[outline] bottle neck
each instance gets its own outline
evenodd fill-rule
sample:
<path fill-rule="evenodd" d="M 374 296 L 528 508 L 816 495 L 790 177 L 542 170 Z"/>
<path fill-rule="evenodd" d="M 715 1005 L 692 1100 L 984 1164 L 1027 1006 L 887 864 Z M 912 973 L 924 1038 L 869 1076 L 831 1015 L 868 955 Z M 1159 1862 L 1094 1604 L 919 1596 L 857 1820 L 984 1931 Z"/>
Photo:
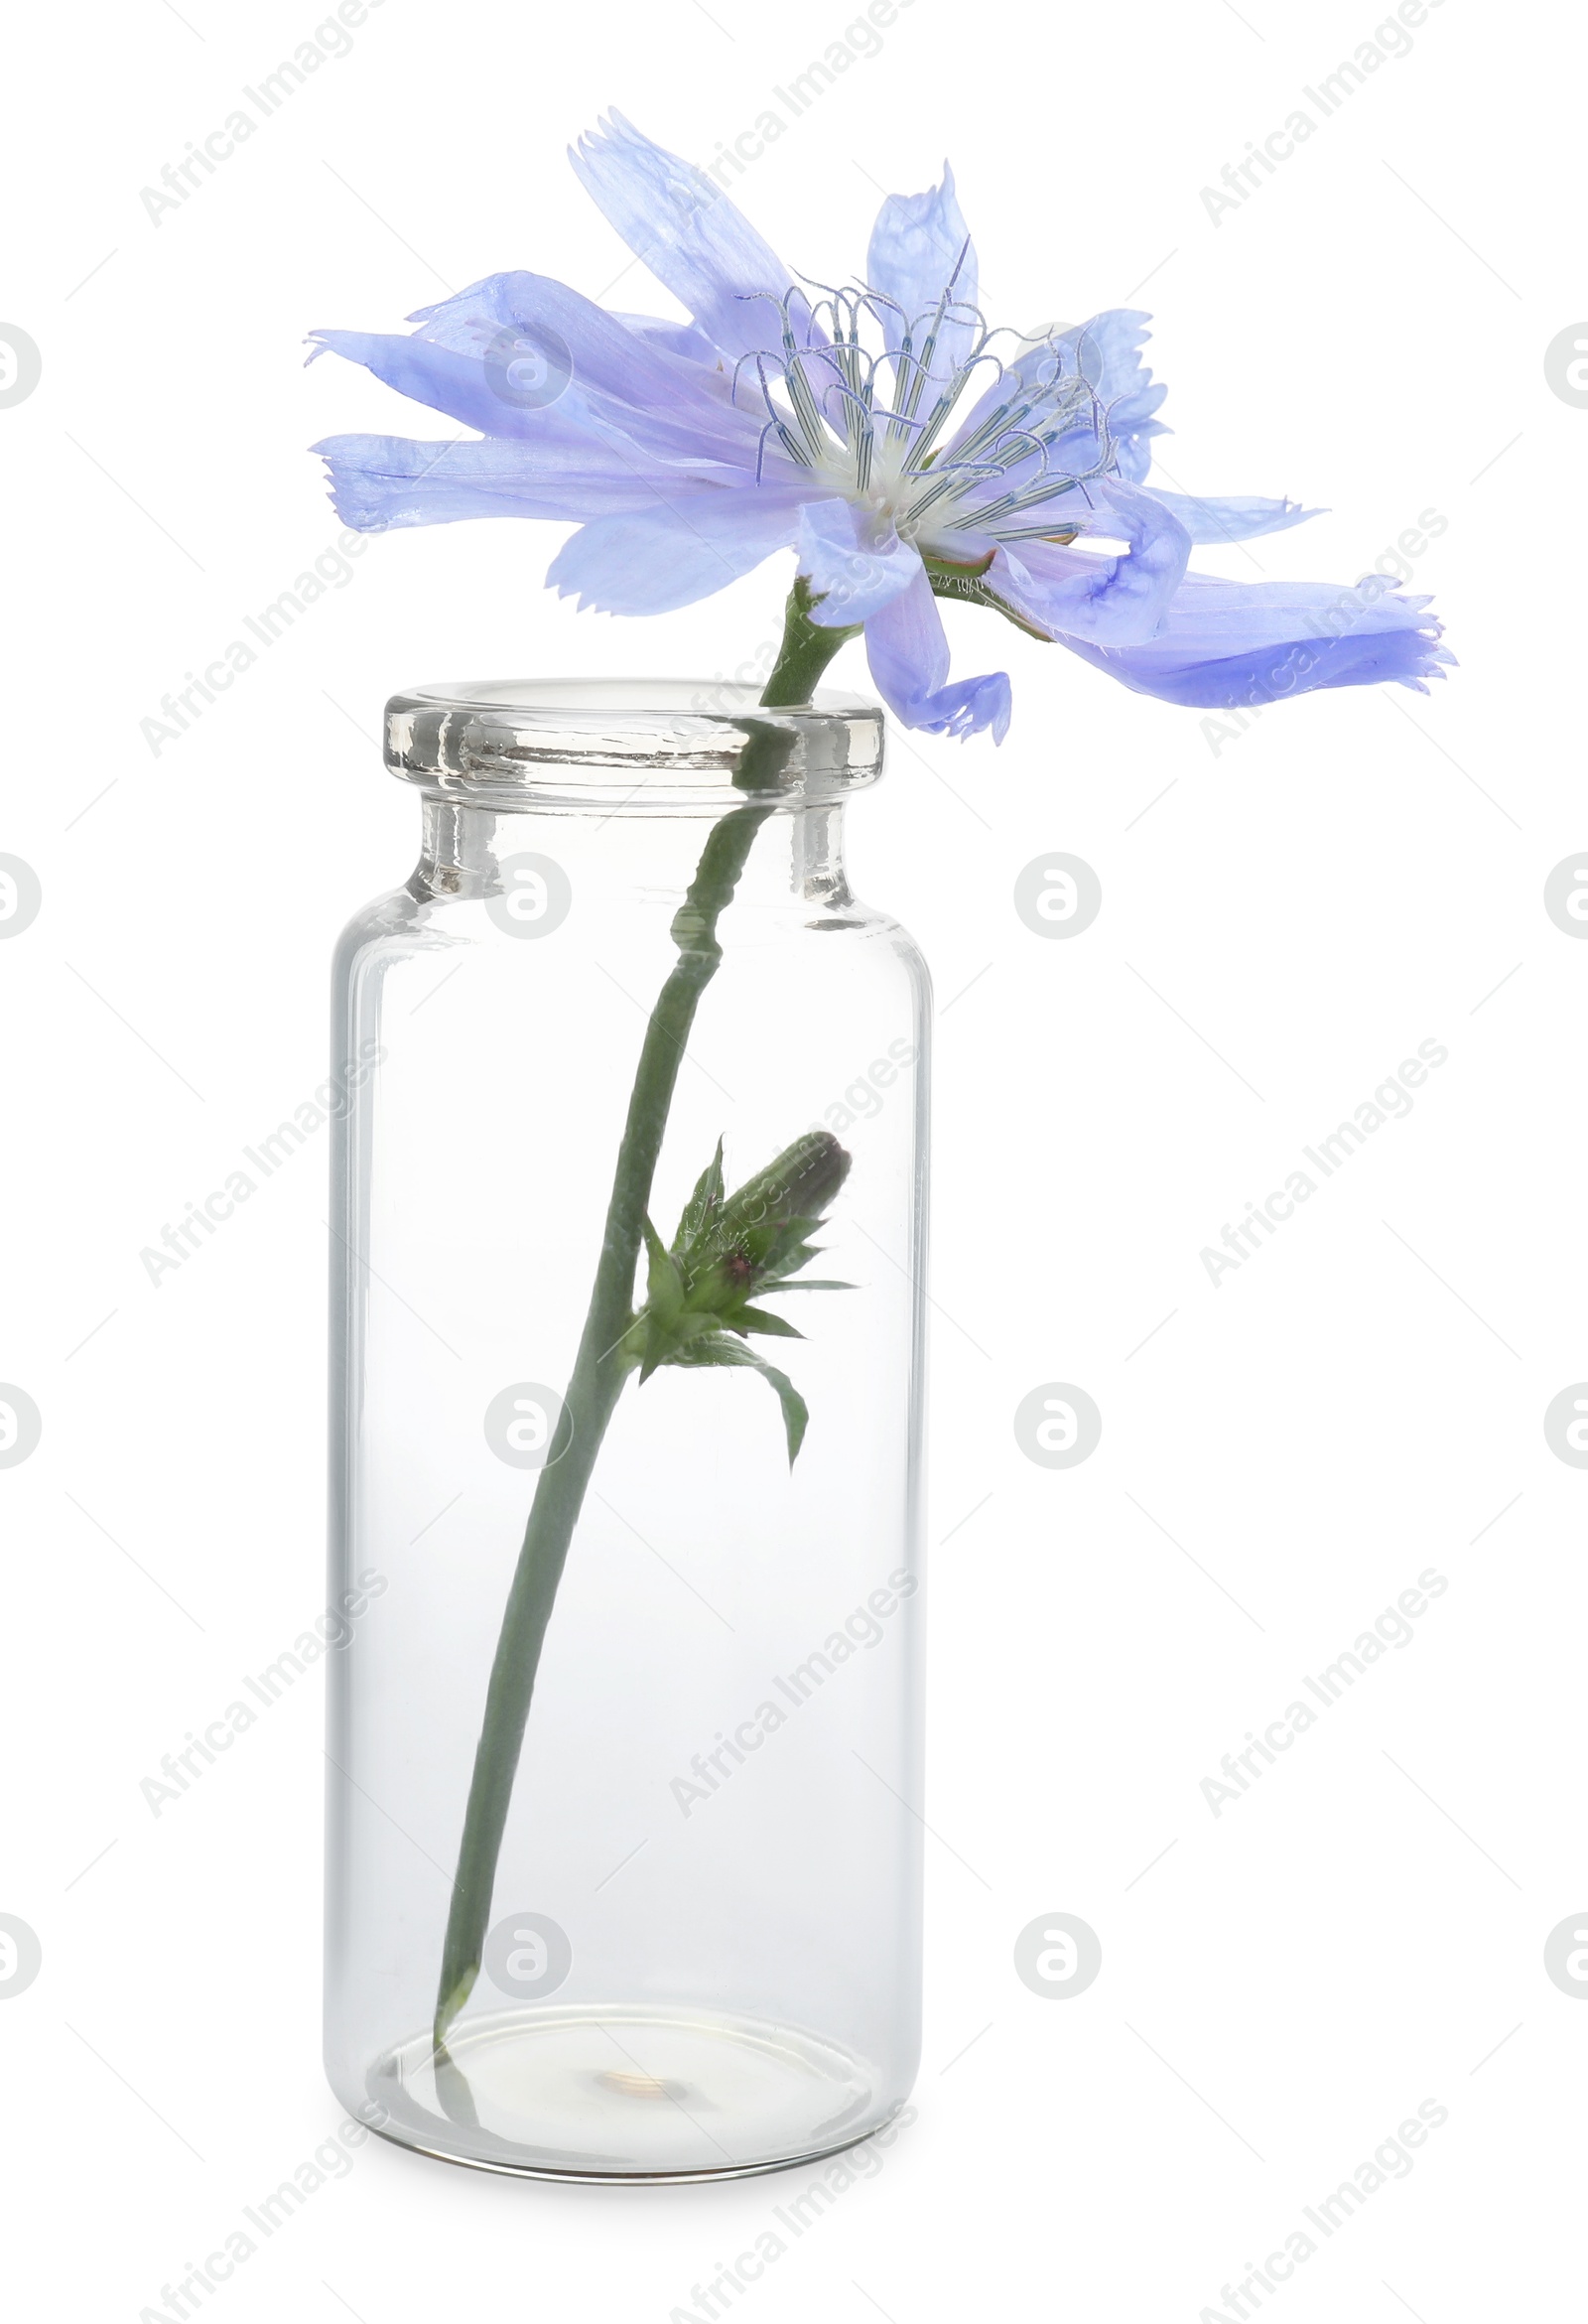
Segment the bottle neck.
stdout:
<path fill-rule="evenodd" d="M 423 804 L 423 841 L 415 884 L 437 895 L 463 899 L 500 891 L 503 864 L 528 854 L 551 859 L 581 889 L 683 899 L 717 817 L 705 814 L 658 816 L 617 811 L 605 816 L 551 811 L 503 812 L 448 798 L 425 797 Z M 781 805 L 757 829 L 735 894 L 735 903 L 846 908 L 852 900 L 844 863 L 844 806 L 831 803 Z"/>

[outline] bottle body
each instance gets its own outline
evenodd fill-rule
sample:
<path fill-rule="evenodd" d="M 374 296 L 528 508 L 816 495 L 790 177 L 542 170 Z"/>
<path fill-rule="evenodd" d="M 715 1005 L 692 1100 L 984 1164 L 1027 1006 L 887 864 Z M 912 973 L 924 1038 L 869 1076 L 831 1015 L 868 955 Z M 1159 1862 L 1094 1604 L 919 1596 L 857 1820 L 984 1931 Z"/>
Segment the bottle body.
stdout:
<path fill-rule="evenodd" d="M 427 797 L 425 852 L 413 882 L 354 920 L 337 957 L 337 1065 L 348 1089 L 332 1209 L 332 1605 L 347 1608 L 347 1640 L 332 1659 L 327 2058 L 335 2092 L 405 2143 L 487 2167 L 589 2178 L 682 2178 L 769 2168 L 854 2141 L 897 2111 L 915 2070 L 919 1990 L 921 1572 L 919 1553 L 926 973 L 907 936 L 848 895 L 841 858 L 842 801 L 779 801 L 755 829 L 678 1063 L 647 1208 L 664 1245 L 721 1141 L 729 1191 L 813 1129 L 838 1140 L 850 1162 L 806 1277 L 852 1285 L 766 1299 L 803 1336 L 748 1341 L 790 1379 L 810 1418 L 792 1466 L 781 1398 L 750 1368 L 629 1370 L 605 1424 L 544 1631 L 468 1992 L 437 2041 L 438 1981 L 503 1617 L 540 1475 L 567 1450 L 562 1401 L 585 1325 L 649 1012 L 679 957 L 678 916 L 710 831 L 738 807 L 596 814 L 574 799 L 516 804 Z"/>

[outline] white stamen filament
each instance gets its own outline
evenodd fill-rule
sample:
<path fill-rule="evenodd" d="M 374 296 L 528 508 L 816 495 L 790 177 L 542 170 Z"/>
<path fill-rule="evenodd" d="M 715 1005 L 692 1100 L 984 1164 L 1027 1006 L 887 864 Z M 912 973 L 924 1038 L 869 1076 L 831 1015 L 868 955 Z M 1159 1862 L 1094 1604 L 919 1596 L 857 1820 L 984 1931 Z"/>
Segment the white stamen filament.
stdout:
<path fill-rule="evenodd" d="M 992 361 L 1002 378 L 1006 367 L 988 349 L 992 334 L 979 310 L 952 297 L 959 265 L 933 308 L 913 319 L 866 286 L 812 286 L 824 294 L 816 305 L 794 288 L 777 301 L 781 345 L 746 354 L 734 369 L 734 396 L 744 364 L 753 362 L 766 417 L 756 461 L 759 479 L 770 438 L 790 461 L 907 539 L 960 531 L 1010 539 L 1037 537 L 1069 526 L 1056 512 L 1049 523 L 1008 523 L 1076 491 L 1088 502 L 1085 485 L 1118 466 L 1107 414 L 1095 388 L 1080 369 L 1065 371 L 1065 347 L 1050 335 L 1041 342 L 1054 358 L 1041 377 L 1029 377 L 1030 353 L 1006 396 L 941 461 L 936 451 L 978 366 Z M 1060 441 L 1085 432 L 1096 450 L 1080 470 L 1054 469 L 1049 456 Z M 933 378 L 933 366 L 948 326 L 972 339 L 945 378 Z M 861 318 L 891 318 L 892 350 L 877 355 L 861 340 Z M 892 402 L 880 400 L 876 368 L 883 359 L 892 366 Z M 1001 477 L 1010 479 L 1005 492 L 978 502 L 974 496 Z M 804 306 L 805 345 L 796 341 L 794 300 Z M 820 365 L 831 375 L 823 387 L 813 376 Z M 929 381 L 937 392 L 922 415 Z"/>

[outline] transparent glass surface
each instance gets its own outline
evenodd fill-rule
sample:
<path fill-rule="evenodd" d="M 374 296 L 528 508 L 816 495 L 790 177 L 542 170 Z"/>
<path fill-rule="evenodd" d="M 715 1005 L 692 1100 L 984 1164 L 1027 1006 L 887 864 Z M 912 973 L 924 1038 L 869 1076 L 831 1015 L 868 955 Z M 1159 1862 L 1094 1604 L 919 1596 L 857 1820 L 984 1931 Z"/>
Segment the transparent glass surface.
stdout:
<path fill-rule="evenodd" d="M 920 1949 L 921 1375 L 927 974 L 907 934 L 848 891 L 841 849 L 847 799 L 879 773 L 880 714 L 846 697 L 754 717 L 749 694 L 722 686 L 508 685 L 429 690 L 389 706 L 387 763 L 423 794 L 423 855 L 411 880 L 352 920 L 336 958 L 336 1072 L 345 1085 L 332 1217 L 331 1594 L 347 1638 L 331 1657 L 327 2058 L 334 2092 L 403 2143 L 484 2168 L 596 2179 L 679 2179 L 767 2169 L 852 2144 L 901 2106 L 917 2064 Z M 439 2054 L 432 2033 L 444 1940 L 487 1684 L 528 1514 L 585 1320 L 631 1085 L 652 1005 L 679 956 L 672 926 L 713 826 L 746 804 L 739 778 L 771 726 L 776 767 L 683 1054 L 648 1208 L 665 1243 L 721 1137 L 731 1189 L 813 1127 L 834 1132 L 853 1161 L 806 1272 L 856 1288 L 766 1298 L 805 1337 L 751 1342 L 795 1382 L 811 1420 L 791 1470 L 778 1399 L 752 1371 L 662 1369 L 624 1386 L 600 1448 L 550 1616 L 499 1857 L 480 1972 Z"/>

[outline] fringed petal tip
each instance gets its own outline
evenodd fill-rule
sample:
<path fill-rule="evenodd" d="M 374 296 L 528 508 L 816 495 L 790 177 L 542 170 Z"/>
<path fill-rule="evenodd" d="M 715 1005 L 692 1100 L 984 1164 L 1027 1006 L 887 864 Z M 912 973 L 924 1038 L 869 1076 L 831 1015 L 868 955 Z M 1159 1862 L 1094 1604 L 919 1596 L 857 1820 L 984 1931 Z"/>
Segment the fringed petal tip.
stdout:
<path fill-rule="evenodd" d="M 554 558 L 546 571 L 542 586 L 560 601 L 572 601 L 575 611 L 585 614 L 615 615 L 618 610 L 611 602 L 608 592 L 595 579 L 580 572 L 560 570 L 560 558 Z M 576 531 L 569 539 L 576 542 L 581 536 Z"/>
<path fill-rule="evenodd" d="M 1231 583 L 1192 573 L 1176 595 L 1158 633 L 1140 644 L 1107 647 L 1073 634 L 1059 641 L 1132 690 L 1186 707 L 1214 710 L 1260 706 L 1323 689 L 1396 682 L 1426 692 L 1426 681 L 1454 664 L 1454 656 L 1439 643 L 1443 625 L 1427 609 L 1429 600 L 1399 598 L 1377 576 L 1378 588 L 1342 592 L 1321 584 Z"/>
<path fill-rule="evenodd" d="M 372 534 L 390 529 L 393 522 L 385 491 L 372 481 L 359 451 L 368 439 L 330 437 L 309 447 L 310 454 L 323 461 L 328 498 L 344 527 Z"/>
<path fill-rule="evenodd" d="M 964 723 L 950 728 L 963 741 L 980 732 L 990 731 L 995 748 L 1001 745 L 1008 733 L 1012 714 L 1012 690 L 1008 675 L 1000 670 L 967 682 L 967 700 Z"/>
<path fill-rule="evenodd" d="M 566 148 L 568 159 L 575 164 L 595 149 L 606 144 L 631 146 L 651 153 L 660 150 L 630 123 L 618 107 L 613 106 L 597 115 L 594 126 L 580 132 L 575 141 Z"/>
<path fill-rule="evenodd" d="M 986 730 L 1000 744 L 1009 728 L 1012 695 L 1006 672 L 995 672 L 948 684 L 949 650 L 938 609 L 923 567 L 907 588 L 889 601 L 864 623 L 865 642 L 870 673 L 886 705 L 906 729 L 965 740 Z"/>
<path fill-rule="evenodd" d="M 980 734 L 991 733 L 994 746 L 1000 746 L 1008 733 L 1012 711 L 1012 690 L 1007 673 L 998 671 L 952 683 L 927 696 L 892 706 L 901 723 L 916 732 L 967 742 Z"/>
<path fill-rule="evenodd" d="M 1275 499 L 1247 495 L 1186 494 L 1147 484 L 1144 488 L 1179 518 L 1194 544 L 1201 546 L 1235 545 L 1255 537 L 1289 529 L 1327 511 L 1287 498 Z"/>
<path fill-rule="evenodd" d="M 554 582 L 549 571 L 543 586 L 554 593 L 560 601 L 572 600 L 577 612 L 617 618 L 612 609 L 599 603 L 595 597 L 587 595 L 579 585 L 565 582 Z"/>
<path fill-rule="evenodd" d="M 1460 666 L 1457 657 L 1445 647 L 1434 645 L 1428 648 L 1419 662 L 1403 671 L 1390 674 L 1390 680 L 1425 695 L 1430 694 L 1429 679 L 1446 680 L 1447 669 Z M 1437 636 L 1442 630 L 1442 623 L 1433 623 L 1433 631 Z"/>
<path fill-rule="evenodd" d="M 327 497 L 340 522 L 346 528 L 368 534 L 381 533 L 392 528 L 393 521 L 389 515 L 374 506 L 356 478 L 328 461 L 326 465 Z"/>
<path fill-rule="evenodd" d="M 366 363 L 365 348 L 379 342 L 380 335 L 330 327 L 315 327 L 306 334 L 304 342 L 310 350 L 305 362 L 311 362 L 328 353 L 339 353 L 353 362 Z"/>

